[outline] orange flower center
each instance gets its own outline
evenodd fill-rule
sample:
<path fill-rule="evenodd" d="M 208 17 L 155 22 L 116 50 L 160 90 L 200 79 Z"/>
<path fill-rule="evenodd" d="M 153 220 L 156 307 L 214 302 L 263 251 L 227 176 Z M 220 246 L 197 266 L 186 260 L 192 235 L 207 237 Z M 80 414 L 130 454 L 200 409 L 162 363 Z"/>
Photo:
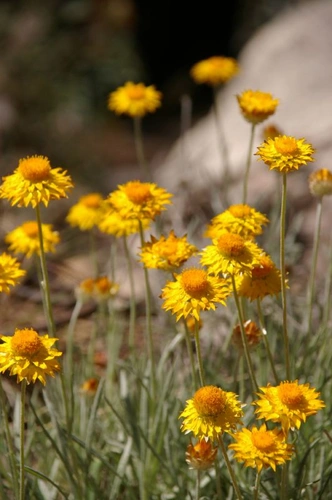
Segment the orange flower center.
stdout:
<path fill-rule="evenodd" d="M 283 155 L 293 155 L 297 153 L 298 149 L 296 139 L 292 137 L 280 136 L 282 137 L 276 137 L 275 140 L 274 139 L 276 151 Z"/>
<path fill-rule="evenodd" d="M 175 255 L 178 249 L 178 242 L 174 241 L 167 241 L 165 242 L 164 242 L 160 250 L 161 255 L 167 257 L 172 256 L 170 255 Z"/>
<path fill-rule="evenodd" d="M 133 182 L 131 183 L 125 187 L 125 192 L 129 200 L 134 203 L 142 205 L 148 201 L 152 198 L 152 195 L 150 189 L 150 185 L 147 183 Z"/>
<path fill-rule="evenodd" d="M 101 277 L 96 280 L 95 285 L 99 293 L 104 294 L 106 294 L 110 292 L 111 286 L 112 285 L 108 278 L 106 277 Z"/>
<path fill-rule="evenodd" d="M 182 285 L 184 289 L 189 295 L 193 295 L 206 292 L 208 288 L 209 282 L 208 284 L 207 274 L 204 270 L 196 269 L 189 269 L 184 271 L 183 271 L 181 276 L 182 280 Z"/>
<path fill-rule="evenodd" d="M 198 390 L 195 394 L 193 399 L 194 405 L 200 417 L 216 417 L 222 413 L 225 409 L 226 403 L 226 393 L 221 389 L 215 386 L 204 386 Z"/>
<path fill-rule="evenodd" d="M 238 205 L 234 205 L 230 207 L 229 208 L 228 210 L 234 217 L 243 219 L 244 218 L 250 216 L 250 212 L 251 210 L 249 206 L 247 205 L 240 204 Z"/>
<path fill-rule="evenodd" d="M 261 430 L 257 432 L 253 432 L 251 437 L 253 444 L 257 449 L 261 451 L 266 452 L 274 447 L 275 441 L 274 435 L 269 431 L 267 431 Z"/>
<path fill-rule="evenodd" d="M 230 257 L 236 257 L 241 255 L 245 247 L 245 241 L 243 237 L 237 234 L 227 233 L 221 235 L 219 239 L 217 244 L 220 251 L 224 254 Z"/>
<path fill-rule="evenodd" d="M 11 341 L 11 345 L 12 349 L 16 355 L 23 356 L 31 356 L 37 353 L 43 345 L 41 339 L 37 333 L 37 332 L 31 329 L 27 329 L 21 330 L 17 329 L 14 334 Z"/>
<path fill-rule="evenodd" d="M 102 198 L 99 194 L 95 193 L 91 193 L 91 194 L 85 196 L 81 198 L 80 202 L 86 207 L 89 208 L 99 208 L 102 200 Z"/>
<path fill-rule="evenodd" d="M 84 292 L 88 294 L 92 294 L 94 287 L 95 282 L 94 279 L 90 278 L 89 278 L 85 280 L 80 284 L 80 289 Z"/>
<path fill-rule="evenodd" d="M 298 406 L 304 399 L 302 392 L 300 388 L 297 384 L 289 382 L 289 383 L 286 382 L 278 387 L 278 391 L 279 397 L 283 404 L 291 407 L 294 406 Z"/>
<path fill-rule="evenodd" d="M 136 85 L 132 86 L 128 86 L 126 89 L 127 95 L 131 100 L 139 100 L 144 98 L 145 96 L 145 87 L 142 85 Z"/>
<path fill-rule="evenodd" d="M 26 180 L 33 182 L 39 182 L 47 180 L 51 171 L 51 167 L 49 161 L 46 157 L 40 156 L 34 156 L 20 160 L 18 170 Z"/>
<path fill-rule="evenodd" d="M 24 223 L 23 222 L 22 228 L 26 235 L 31 238 L 36 238 L 38 234 L 38 224 L 34 221 L 29 221 Z"/>

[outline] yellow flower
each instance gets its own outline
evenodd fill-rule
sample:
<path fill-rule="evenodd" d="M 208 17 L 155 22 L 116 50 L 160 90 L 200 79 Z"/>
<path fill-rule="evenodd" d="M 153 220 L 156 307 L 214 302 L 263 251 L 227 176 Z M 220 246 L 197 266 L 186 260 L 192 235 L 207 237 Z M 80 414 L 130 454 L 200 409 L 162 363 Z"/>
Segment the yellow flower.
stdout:
<path fill-rule="evenodd" d="M 189 316 L 184 320 L 187 329 L 191 335 L 194 335 L 196 331 L 196 328 L 199 332 L 203 327 L 203 322 L 200 317 L 199 321 L 197 321 L 193 316 Z"/>
<path fill-rule="evenodd" d="M 323 168 L 311 173 L 309 177 L 309 189 L 312 195 L 321 198 L 326 195 L 332 195 L 332 172 L 325 168 Z"/>
<path fill-rule="evenodd" d="M 225 391 L 218 387 L 210 385 L 211 386 L 204 386 L 197 390 L 192 399 L 187 401 L 186 407 L 179 417 L 184 419 L 181 426 L 181 431 L 187 434 L 191 432 L 200 439 L 206 439 L 217 440 L 219 435 L 225 432 L 230 432 L 235 429 L 237 424 L 242 424 L 241 419 L 243 416 L 242 406 L 237 399 L 238 397 L 234 392 Z"/>
<path fill-rule="evenodd" d="M 161 307 L 167 311 L 169 310 L 176 315 L 176 322 L 182 317 L 186 319 L 188 315 L 193 316 L 198 322 L 200 319 L 200 312 L 205 310 L 216 309 L 215 303 L 220 303 L 226 306 L 225 301 L 231 292 L 229 281 L 225 279 L 209 275 L 204 269 L 189 268 L 184 270 L 181 274 L 174 274 L 175 281 L 168 281 L 162 291 L 161 298 L 165 300 Z"/>
<path fill-rule="evenodd" d="M 248 320 L 244 324 L 244 328 L 246 336 L 249 349 L 255 348 L 261 341 L 262 333 L 260 329 L 254 321 Z M 232 339 L 233 343 L 239 350 L 241 352 L 243 351 L 243 347 L 241 331 L 240 324 L 237 324 L 233 329 L 232 335 Z"/>
<path fill-rule="evenodd" d="M 237 289 L 238 295 L 246 297 L 252 301 L 258 299 L 262 299 L 268 295 L 278 295 L 281 291 L 281 274 L 269 256 L 263 253 L 260 257 L 258 262 L 253 267 L 251 271 L 251 275 L 244 275 L 237 283 Z"/>
<path fill-rule="evenodd" d="M 219 234 L 226 231 L 239 234 L 244 238 L 249 239 L 253 239 L 258 235 L 262 234 L 263 231 L 262 226 L 267 224 L 269 220 L 266 216 L 247 204 L 237 204 L 235 205 L 231 205 L 228 209 L 212 218 L 211 222 L 208 226 L 204 236 L 212 239 L 218 237 Z"/>
<path fill-rule="evenodd" d="M 80 197 L 80 198 L 77 204 L 73 205 L 70 209 L 66 218 L 66 220 L 70 225 L 74 227 L 78 227 L 82 231 L 86 231 L 91 229 L 99 223 L 102 217 L 104 210 L 103 211 L 104 206 L 103 197 L 98 193 L 91 193 Z"/>
<path fill-rule="evenodd" d="M 210 441 L 206 441 L 205 439 L 200 439 L 195 445 L 189 444 L 186 451 L 186 461 L 190 469 L 201 470 L 206 470 L 212 467 L 216 459 L 218 451 L 218 447 L 214 447 Z"/>
<path fill-rule="evenodd" d="M 138 219 L 126 219 L 121 216 L 120 213 L 112 208 L 110 208 L 103 214 L 98 226 L 100 231 L 106 234 L 110 234 L 118 238 L 129 235 L 139 233 L 139 223 Z M 143 229 L 147 229 L 151 223 L 151 219 L 142 219 L 141 221 Z"/>
<path fill-rule="evenodd" d="M 277 386 L 272 386 L 269 384 L 265 387 L 259 387 L 263 394 L 257 393 L 260 399 L 252 403 L 258 407 L 255 411 L 259 418 L 262 418 L 268 421 L 276 422 L 280 423 L 286 435 L 289 429 L 299 429 L 302 422 L 306 421 L 307 417 L 316 414 L 318 410 L 326 407 L 323 401 L 319 399 L 320 393 L 318 392 L 308 384 L 300 384 L 296 381 L 286 381 L 282 382 Z"/>
<path fill-rule="evenodd" d="M 276 169 L 281 173 L 287 173 L 298 169 L 302 166 L 314 161 L 312 155 L 315 151 L 309 143 L 305 143 L 305 138 L 297 139 L 293 137 L 283 135 L 275 138 L 274 139 L 270 138 L 261 145 L 255 155 L 259 156 L 258 161 L 262 160 L 269 166 L 270 170 Z"/>
<path fill-rule="evenodd" d="M 165 205 L 171 203 L 170 199 L 173 195 L 169 193 L 164 189 L 153 183 L 143 183 L 137 180 L 131 181 L 123 185 L 119 185 L 117 190 L 116 190 L 109 194 L 108 200 L 112 207 L 117 211 L 123 219 L 148 219 L 152 220 L 164 210 L 166 210 Z"/>
<path fill-rule="evenodd" d="M 265 126 L 263 130 L 263 139 L 265 140 L 270 139 L 268 138 L 274 139 L 279 136 L 283 135 L 283 133 L 281 129 L 277 126 L 273 124 L 268 124 L 270 125 Z"/>
<path fill-rule="evenodd" d="M 198 62 L 190 69 L 190 74 L 196 83 L 201 84 L 207 84 L 211 86 L 217 86 L 225 83 L 235 76 L 239 71 L 239 66 L 236 60 L 230 57 L 214 56 Z"/>
<path fill-rule="evenodd" d="M 5 241 L 9 246 L 9 250 L 15 253 L 22 253 L 29 257 L 30 257 L 34 254 L 40 255 L 40 243 L 38 229 L 38 225 L 36 221 L 28 221 L 16 228 L 5 236 Z M 51 252 L 55 252 L 55 247 L 60 241 L 59 233 L 53 230 L 53 226 L 50 224 L 42 224 L 43 245 L 45 253 Z"/>
<path fill-rule="evenodd" d="M 279 103 L 279 100 L 274 98 L 270 93 L 250 90 L 242 91 L 242 94 L 236 95 L 237 100 L 241 111 L 245 119 L 251 123 L 256 124 L 266 120 L 269 116 L 273 115 Z"/>
<path fill-rule="evenodd" d="M 10 375 L 17 375 L 17 381 L 18 383 L 25 379 L 29 385 L 33 381 L 34 384 L 38 378 L 45 386 L 46 382 L 46 375 L 54 376 L 54 372 L 60 370 L 60 364 L 55 358 L 63 354 L 52 346 L 56 342 L 57 338 L 49 338 L 48 335 L 43 336 L 39 336 L 35 330 L 27 328 L 25 329 L 16 329 L 14 336 L 1 336 L 2 344 L 0 344 L 0 373 L 4 373 L 6 370 L 10 370 Z"/>
<path fill-rule="evenodd" d="M 90 378 L 86 380 L 85 380 L 83 384 L 81 386 L 80 391 L 81 393 L 85 393 L 88 395 L 94 395 L 98 389 L 99 381 L 97 378 Z"/>
<path fill-rule="evenodd" d="M 162 236 L 158 239 L 151 235 L 151 242 L 146 242 L 142 248 L 140 254 L 140 260 L 146 268 L 154 268 L 167 271 L 171 271 L 179 267 L 193 255 L 197 254 L 198 250 L 195 246 L 189 243 L 186 235 L 180 238 L 178 238 L 172 229 L 168 237 Z"/>
<path fill-rule="evenodd" d="M 48 158 L 41 156 L 32 156 L 20 160 L 17 168 L 12 175 L 3 177 L 3 183 L 0 187 L 0 198 L 4 198 L 9 200 L 12 206 L 26 207 L 30 205 L 34 208 L 41 203 L 48 207 L 48 201 L 67 197 L 66 191 L 72 188 L 73 186 L 70 176 L 66 175 L 67 171 L 57 168 L 51 168 Z"/>
<path fill-rule="evenodd" d="M 156 89 L 154 85 L 146 86 L 142 83 L 136 84 L 132 82 L 128 82 L 123 86 L 119 87 L 115 91 L 110 93 L 108 99 L 108 109 L 119 115 L 124 114 L 128 115 L 131 117 L 142 117 L 149 113 L 155 112 L 161 105 L 162 93 Z"/>
<path fill-rule="evenodd" d="M 20 265 L 17 259 L 6 253 L 2 253 L 0 256 L 0 293 L 4 292 L 8 294 L 10 291 L 10 286 L 14 286 L 18 284 L 19 280 L 26 274 L 26 271 L 20 268 Z"/>
<path fill-rule="evenodd" d="M 119 288 L 118 284 L 108 279 L 107 276 L 102 276 L 95 278 L 88 278 L 82 281 L 75 291 L 76 296 L 78 300 L 86 301 L 90 299 L 94 299 L 99 303 L 103 302 L 112 298 L 118 293 Z"/>
<path fill-rule="evenodd" d="M 291 459 L 294 451 L 293 445 L 286 443 L 284 432 L 280 429 L 267 430 L 266 425 L 264 424 L 259 428 L 253 425 L 252 430 L 244 428 L 232 434 L 232 436 L 236 441 L 227 447 L 235 451 L 234 457 L 239 462 L 244 462 L 245 467 L 250 467 L 257 468 L 258 472 L 265 468 L 271 467 L 276 472 L 276 466 L 284 464 L 286 461 Z"/>
<path fill-rule="evenodd" d="M 259 262 L 260 256 L 263 252 L 256 243 L 249 240 L 244 239 L 241 235 L 228 232 L 224 232 L 217 238 L 213 240 L 213 244 L 206 247 L 200 252 L 201 258 L 201 264 L 208 267 L 208 271 L 217 275 L 221 274 L 236 275 L 244 273 L 249 275 L 255 264 Z"/>

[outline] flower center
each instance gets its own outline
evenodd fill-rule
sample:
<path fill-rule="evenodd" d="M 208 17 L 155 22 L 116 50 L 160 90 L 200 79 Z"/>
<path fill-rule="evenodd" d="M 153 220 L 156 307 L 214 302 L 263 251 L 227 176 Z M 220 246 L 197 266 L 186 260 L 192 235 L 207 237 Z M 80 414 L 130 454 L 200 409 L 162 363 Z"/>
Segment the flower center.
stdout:
<path fill-rule="evenodd" d="M 241 255 L 245 247 L 245 242 L 244 238 L 237 234 L 227 233 L 221 235 L 218 241 L 217 245 L 220 251 L 226 255 L 232 257 L 236 257 Z"/>
<path fill-rule="evenodd" d="M 194 405 L 198 413 L 202 417 L 216 417 L 222 413 L 225 409 L 226 403 L 226 396 L 225 392 L 221 389 L 215 386 L 204 386 L 198 390 L 195 394 L 193 399 Z"/>
<path fill-rule="evenodd" d="M 274 437 L 272 433 L 268 431 L 267 431 L 262 430 L 257 432 L 253 432 L 251 438 L 253 443 L 255 447 L 261 451 L 265 451 L 266 452 L 272 448 L 274 447 L 275 441 Z"/>
<path fill-rule="evenodd" d="M 148 183 L 140 183 L 138 180 L 137 182 L 133 182 L 126 186 L 125 188 L 125 192 L 127 196 L 130 201 L 136 204 L 143 204 L 150 200 L 152 196 L 150 189 L 150 187 Z"/>
<path fill-rule="evenodd" d="M 99 293 L 104 294 L 108 294 L 110 291 L 112 284 L 107 277 L 101 277 L 96 280 L 95 285 Z"/>
<path fill-rule="evenodd" d="M 127 93 L 127 96 L 132 100 L 139 100 L 144 98 L 145 96 L 145 87 L 142 85 L 138 85 L 131 86 L 126 89 Z"/>
<path fill-rule="evenodd" d="M 250 216 L 250 208 L 248 205 L 240 204 L 238 205 L 234 205 L 230 207 L 229 208 L 228 210 L 234 217 L 239 218 L 244 218 Z"/>
<path fill-rule="evenodd" d="M 14 334 L 11 341 L 11 345 L 12 349 L 16 355 L 23 356 L 31 356 L 37 353 L 43 345 L 41 340 L 39 336 L 35 330 L 28 329 L 21 330 L 17 329 Z"/>
<path fill-rule="evenodd" d="M 304 399 L 302 392 L 298 385 L 294 383 L 288 383 L 286 382 L 278 387 L 278 392 L 280 399 L 282 403 L 288 406 L 298 406 Z"/>
<path fill-rule="evenodd" d="M 163 245 L 161 249 L 161 255 L 166 257 L 177 254 L 176 253 L 178 248 L 178 243 L 174 241 L 166 241 Z"/>
<path fill-rule="evenodd" d="M 49 160 L 45 157 L 41 156 L 34 156 L 19 160 L 18 170 L 26 180 L 33 182 L 40 182 L 48 179 L 50 174 L 51 168 Z"/>
<path fill-rule="evenodd" d="M 292 137 L 284 136 L 280 136 L 282 137 L 276 137 L 274 141 L 275 141 L 275 147 L 277 151 L 278 152 L 283 155 L 294 155 L 298 150 L 296 139 Z"/>
<path fill-rule="evenodd" d="M 184 289 L 187 293 L 191 295 L 199 293 L 203 293 L 207 291 L 208 287 L 208 283 L 207 274 L 204 270 L 196 269 L 190 269 L 183 271 L 181 276 L 182 280 L 182 285 Z"/>
<path fill-rule="evenodd" d="M 102 198 L 99 194 L 95 193 L 91 193 L 81 198 L 81 202 L 85 207 L 90 208 L 99 208 L 102 200 Z"/>
<path fill-rule="evenodd" d="M 38 234 L 38 224 L 34 221 L 29 221 L 24 223 L 23 222 L 22 228 L 26 235 L 31 238 L 36 238 Z"/>

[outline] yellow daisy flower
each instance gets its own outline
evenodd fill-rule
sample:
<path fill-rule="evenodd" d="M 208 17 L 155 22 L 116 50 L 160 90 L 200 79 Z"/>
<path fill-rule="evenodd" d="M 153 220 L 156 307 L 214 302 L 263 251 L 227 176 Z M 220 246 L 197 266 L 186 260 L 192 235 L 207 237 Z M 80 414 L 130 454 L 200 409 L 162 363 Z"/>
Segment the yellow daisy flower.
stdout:
<path fill-rule="evenodd" d="M 325 168 L 323 168 L 311 173 L 309 177 L 309 189 L 312 195 L 321 198 L 326 195 L 332 195 L 332 172 Z"/>
<path fill-rule="evenodd" d="M 143 183 L 140 181 L 137 180 L 131 181 L 123 185 L 119 185 L 117 190 L 116 190 L 109 194 L 108 200 L 111 205 L 120 215 L 124 219 L 137 219 L 141 220 L 148 219 L 152 220 L 164 210 L 166 210 L 165 205 L 170 204 L 170 200 L 173 195 L 169 193 L 164 189 L 153 183 Z"/>
<path fill-rule="evenodd" d="M 244 329 L 246 336 L 249 349 L 254 349 L 260 342 L 262 337 L 262 333 L 260 329 L 257 324 L 253 321 L 249 319 L 244 324 Z M 238 324 L 233 328 L 232 337 L 232 342 L 239 350 L 241 352 L 243 351 L 243 347 L 241 331 L 240 324 Z"/>
<path fill-rule="evenodd" d="M 217 238 L 213 240 L 213 244 L 206 247 L 200 252 L 201 258 L 201 264 L 208 267 L 208 271 L 217 275 L 222 274 L 232 275 L 245 274 L 250 274 L 255 264 L 257 264 L 263 251 L 257 244 L 244 238 L 238 234 L 228 232 L 224 232 Z"/>
<path fill-rule="evenodd" d="M 272 386 L 269 384 L 265 387 L 260 387 L 261 393 L 257 393 L 260 399 L 251 403 L 258 407 L 255 411 L 259 418 L 274 422 L 280 423 L 286 435 L 289 430 L 299 429 L 302 422 L 305 422 L 308 417 L 317 413 L 317 411 L 325 407 L 324 401 L 318 399 L 320 394 L 315 388 L 311 388 L 309 384 L 300 384 L 296 381 L 286 381 L 282 382 L 277 386 Z"/>
<path fill-rule="evenodd" d="M 204 236 L 212 239 L 217 237 L 222 232 L 228 231 L 232 233 L 240 234 L 244 238 L 249 239 L 253 239 L 258 235 L 262 234 L 263 231 L 262 226 L 268 224 L 269 220 L 266 216 L 247 204 L 236 204 L 230 206 L 228 209 L 212 218 L 211 222 L 208 226 Z"/>
<path fill-rule="evenodd" d="M 82 281 L 76 289 L 75 292 L 76 298 L 83 301 L 83 302 L 88 300 L 93 299 L 98 303 L 106 301 L 112 298 L 117 294 L 119 289 L 119 285 L 111 280 L 109 280 L 107 276 L 101 276 L 96 278 L 88 278 Z"/>
<path fill-rule="evenodd" d="M 226 305 L 225 301 L 231 292 L 230 284 L 228 280 L 210 275 L 203 269 L 189 268 L 184 270 L 181 274 L 174 274 L 175 281 L 168 281 L 162 292 L 161 297 L 164 301 L 162 308 L 176 315 L 176 322 L 182 317 L 186 319 L 188 315 L 193 316 L 198 322 L 200 319 L 200 312 L 205 310 L 216 309 L 216 303 L 220 303 Z"/>
<path fill-rule="evenodd" d="M 2 253 L 0 256 L 0 293 L 3 292 L 8 294 L 10 291 L 10 287 L 16 286 L 20 280 L 26 273 L 26 271 L 20 268 L 20 264 L 17 259 L 6 253 Z"/>
<path fill-rule="evenodd" d="M 219 56 L 214 56 L 198 62 L 190 69 L 190 74 L 194 81 L 199 84 L 207 84 L 211 86 L 217 86 L 225 83 L 239 73 L 239 66 L 235 58 Z"/>
<path fill-rule="evenodd" d="M 256 124 L 261 122 L 265 120 L 270 116 L 274 114 L 277 107 L 279 103 L 278 99 L 273 98 L 272 94 L 265 92 L 249 90 L 246 90 L 241 93 L 243 94 L 236 95 L 237 100 L 241 111 L 245 119 L 251 123 Z"/>
<path fill-rule="evenodd" d="M 35 330 L 27 328 L 25 329 L 16 329 L 14 336 L 2 336 L 0 337 L 3 342 L 0 346 L 0 373 L 4 373 L 6 370 L 10 370 L 10 375 L 17 375 L 17 381 L 19 384 L 25 378 L 28 384 L 35 383 L 38 378 L 44 386 L 46 384 L 46 375 L 54 376 L 54 372 L 60 370 L 60 364 L 55 358 L 63 354 L 52 346 L 56 342 L 57 338 L 49 338 L 48 335 L 43 336 L 39 336 Z"/>
<path fill-rule="evenodd" d="M 268 295 L 278 295 L 281 291 L 281 272 L 277 268 L 269 256 L 263 253 L 260 257 L 258 262 L 253 267 L 251 271 L 251 275 L 244 275 L 241 280 L 238 280 L 237 285 L 237 289 L 238 295 L 246 297 L 252 301 L 258 299 L 262 299 Z"/>
<path fill-rule="evenodd" d="M 153 236 L 151 236 L 151 241 L 144 244 L 139 254 L 140 260 L 146 268 L 151 268 L 160 269 L 166 271 L 171 271 L 179 267 L 192 256 L 198 253 L 198 249 L 187 241 L 187 237 L 186 235 L 180 238 L 176 236 L 173 229 L 167 237 L 162 235 L 159 240 Z"/>
<path fill-rule="evenodd" d="M 80 198 L 77 204 L 73 205 L 70 209 L 66 218 L 66 220 L 70 225 L 74 227 L 79 227 L 80 231 L 85 231 L 90 230 L 99 223 L 102 217 L 104 210 L 104 204 L 103 197 L 98 193 L 91 193 L 80 197 Z"/>
<path fill-rule="evenodd" d="M 282 464 L 291 459 L 294 451 L 293 445 L 286 443 L 284 432 L 280 429 L 267 430 L 266 425 L 264 424 L 259 428 L 253 425 L 252 430 L 245 428 L 232 434 L 232 436 L 236 441 L 227 447 L 235 452 L 234 457 L 238 462 L 244 462 L 245 467 L 250 467 L 257 468 L 259 473 L 262 469 L 271 467 L 275 472 L 277 466 Z"/>
<path fill-rule="evenodd" d="M 270 170 L 276 169 L 281 173 L 288 173 L 292 171 L 297 170 L 302 166 L 314 161 L 312 155 L 315 151 L 311 145 L 305 142 L 305 138 L 297 139 L 293 137 L 283 135 L 272 139 L 270 138 L 261 145 L 255 155 L 259 156 L 258 161 L 262 160 L 269 166 Z"/>
<path fill-rule="evenodd" d="M 225 432 L 230 433 L 238 424 L 242 424 L 241 419 L 243 416 L 242 404 L 237 400 L 238 396 L 234 392 L 225 391 L 218 387 L 211 385 L 209 386 L 204 386 L 197 390 L 192 399 L 187 401 L 186 407 L 179 417 L 184 419 L 181 425 L 181 431 L 187 434 L 191 432 L 200 439 L 206 439 L 217 440 L 219 435 Z"/>
<path fill-rule="evenodd" d="M 207 470 L 213 466 L 217 457 L 218 447 L 214 447 L 210 440 L 206 441 L 205 439 L 200 439 L 194 446 L 191 442 L 188 446 L 186 452 L 186 461 L 190 469 L 201 470 Z"/>
<path fill-rule="evenodd" d="M 60 168 L 52 168 L 48 158 L 41 156 L 32 156 L 20 160 L 17 168 L 12 175 L 3 177 L 3 183 L 0 187 L 0 198 L 4 198 L 9 200 L 12 206 L 26 207 L 30 205 L 34 208 L 41 203 L 48 207 L 48 201 L 67 197 L 67 191 L 73 187 L 70 176 L 66 175 L 67 171 Z"/>
<path fill-rule="evenodd" d="M 36 221 L 28 221 L 16 228 L 5 236 L 5 241 L 9 246 L 9 250 L 15 253 L 24 253 L 29 259 L 33 254 L 40 255 L 40 242 L 39 238 L 38 225 Z M 45 253 L 55 252 L 55 247 L 60 241 L 59 233 L 53 230 L 53 226 L 50 224 L 42 224 L 43 246 Z"/>
<path fill-rule="evenodd" d="M 142 83 L 127 82 L 125 85 L 120 87 L 113 92 L 110 93 L 108 99 L 108 109 L 119 115 L 123 114 L 128 115 L 131 117 L 142 117 L 149 113 L 155 112 L 161 105 L 162 93 L 156 89 L 154 85 L 146 86 Z"/>
<path fill-rule="evenodd" d="M 110 208 L 103 214 L 98 226 L 99 230 L 103 233 L 112 235 L 118 238 L 131 235 L 139 233 L 139 223 L 138 219 L 126 219 L 121 216 L 120 213 L 112 208 Z M 143 229 L 147 229 L 151 223 L 151 219 L 142 219 L 141 221 Z"/>

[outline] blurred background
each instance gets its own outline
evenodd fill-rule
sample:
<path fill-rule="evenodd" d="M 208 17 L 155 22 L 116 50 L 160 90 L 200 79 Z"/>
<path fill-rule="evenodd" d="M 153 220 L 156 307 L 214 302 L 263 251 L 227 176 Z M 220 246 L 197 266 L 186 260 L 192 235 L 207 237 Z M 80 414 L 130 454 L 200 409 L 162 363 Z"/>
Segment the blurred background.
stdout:
<path fill-rule="evenodd" d="M 183 95 L 191 96 L 193 104 L 192 112 L 194 122 L 207 112 L 211 104 L 210 88 L 192 83 L 189 74 L 190 67 L 199 60 L 215 55 L 222 55 L 236 57 L 252 33 L 287 5 L 297 3 L 286 0 L 235 0 L 227 3 L 210 0 L 199 2 L 171 0 L 160 2 L 153 0 L 23 0 L 0 0 L 0 39 L 1 47 L 0 70 L 0 175 L 11 173 L 17 165 L 20 158 L 34 154 L 45 155 L 50 159 L 52 166 L 60 166 L 68 170 L 76 184 L 88 185 L 88 190 L 106 190 L 105 195 L 118 184 L 137 177 L 131 120 L 126 117 L 119 117 L 107 110 L 107 95 L 128 80 L 156 85 L 164 94 L 162 109 L 144 119 L 146 154 L 150 160 L 166 152 L 180 132 L 180 102 Z"/>

